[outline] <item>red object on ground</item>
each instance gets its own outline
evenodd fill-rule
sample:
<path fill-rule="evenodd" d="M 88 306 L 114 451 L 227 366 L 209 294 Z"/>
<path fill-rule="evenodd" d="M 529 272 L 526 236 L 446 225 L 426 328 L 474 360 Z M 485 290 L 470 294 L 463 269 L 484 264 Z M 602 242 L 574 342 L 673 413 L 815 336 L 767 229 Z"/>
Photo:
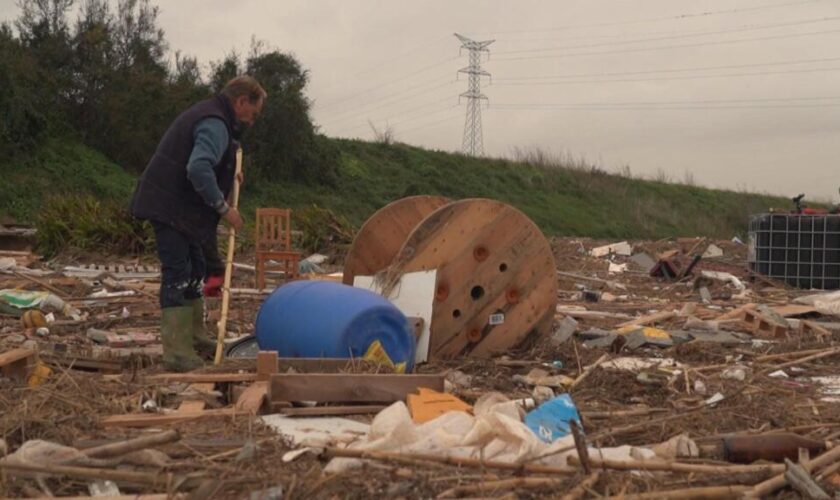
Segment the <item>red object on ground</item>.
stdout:
<path fill-rule="evenodd" d="M 205 297 L 216 297 L 220 296 L 221 292 L 221 288 L 224 281 L 224 277 L 220 275 L 211 275 L 207 277 L 205 282 L 203 292 Z"/>

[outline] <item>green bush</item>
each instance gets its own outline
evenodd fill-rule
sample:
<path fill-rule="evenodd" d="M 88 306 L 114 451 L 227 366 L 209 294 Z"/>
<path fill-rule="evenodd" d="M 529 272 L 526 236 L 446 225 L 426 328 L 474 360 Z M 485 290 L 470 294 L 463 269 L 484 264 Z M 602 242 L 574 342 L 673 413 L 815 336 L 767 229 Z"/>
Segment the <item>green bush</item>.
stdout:
<path fill-rule="evenodd" d="M 302 233 L 300 244 L 303 249 L 310 253 L 319 252 L 326 252 L 334 256 L 346 254 L 354 236 L 354 229 L 345 217 L 340 216 L 328 209 L 313 205 L 292 213 L 294 217 L 293 227 Z"/>
<path fill-rule="evenodd" d="M 140 254 L 154 249 L 154 235 L 150 225 L 134 218 L 122 204 L 112 201 L 101 201 L 89 195 L 62 195 L 48 198 L 36 217 L 37 239 L 38 250 L 47 256 L 51 256 L 63 250 L 70 248 L 107 253 L 128 254 Z"/>

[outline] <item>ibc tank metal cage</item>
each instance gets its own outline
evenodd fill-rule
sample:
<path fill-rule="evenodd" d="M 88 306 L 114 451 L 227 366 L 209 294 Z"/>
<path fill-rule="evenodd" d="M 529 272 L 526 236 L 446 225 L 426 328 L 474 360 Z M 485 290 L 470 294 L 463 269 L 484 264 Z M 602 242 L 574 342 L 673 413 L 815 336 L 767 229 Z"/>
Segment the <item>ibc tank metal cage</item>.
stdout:
<path fill-rule="evenodd" d="M 755 272 L 773 278 L 780 279 L 793 286 L 801 288 L 832 289 L 840 289 L 840 215 L 770 214 L 754 215 L 749 222 L 748 267 Z"/>

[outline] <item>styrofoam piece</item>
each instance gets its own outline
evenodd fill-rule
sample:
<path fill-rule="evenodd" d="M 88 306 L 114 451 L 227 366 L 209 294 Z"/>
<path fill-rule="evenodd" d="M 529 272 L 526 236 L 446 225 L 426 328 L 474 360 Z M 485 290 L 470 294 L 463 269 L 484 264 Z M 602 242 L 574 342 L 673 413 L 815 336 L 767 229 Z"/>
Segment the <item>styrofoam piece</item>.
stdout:
<path fill-rule="evenodd" d="M 632 253 L 632 246 L 626 241 L 616 243 L 594 248 L 590 251 L 590 255 L 596 257 L 602 257 L 610 254 L 614 254 L 624 256 L 630 256 Z"/>

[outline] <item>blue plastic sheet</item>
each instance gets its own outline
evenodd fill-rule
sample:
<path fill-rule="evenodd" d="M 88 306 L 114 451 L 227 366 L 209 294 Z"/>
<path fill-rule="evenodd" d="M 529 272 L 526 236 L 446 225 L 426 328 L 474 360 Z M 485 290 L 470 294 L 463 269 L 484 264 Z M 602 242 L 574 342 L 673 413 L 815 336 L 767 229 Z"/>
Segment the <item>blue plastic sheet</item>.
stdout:
<path fill-rule="evenodd" d="M 580 427 L 580 416 L 574 403 L 568 394 L 563 394 L 547 401 L 526 415 L 525 424 L 542 440 L 549 443 L 568 435 L 570 431 L 570 423 L 573 419 Z"/>

